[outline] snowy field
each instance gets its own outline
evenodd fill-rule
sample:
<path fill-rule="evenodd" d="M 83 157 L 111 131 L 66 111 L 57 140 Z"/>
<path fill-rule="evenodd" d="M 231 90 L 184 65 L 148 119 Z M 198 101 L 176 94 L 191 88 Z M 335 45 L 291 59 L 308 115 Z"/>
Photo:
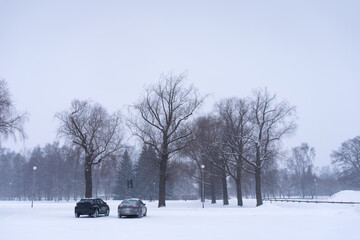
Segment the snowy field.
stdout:
<path fill-rule="evenodd" d="M 167 239 L 175 240 L 194 239 L 215 240 L 228 239 L 275 239 L 279 240 L 302 239 L 348 239 L 360 240 L 360 205 L 350 205 L 330 204 L 267 202 L 261 207 L 255 208 L 255 200 L 245 200 L 245 207 L 237 207 L 232 199 L 230 206 L 223 207 L 220 202 L 214 206 L 207 201 L 203 210 L 199 201 L 167 201 L 167 208 L 157 208 L 157 202 L 146 202 L 148 209 L 148 216 L 141 218 L 117 218 L 116 208 L 120 201 L 108 201 L 111 211 L 109 217 L 92 218 L 85 216 L 74 218 L 74 210 L 75 202 L 34 202 L 34 209 L 30 208 L 30 202 L 0 201 L 0 240 L 19 240 L 28 239 L 33 240 L 92 239 L 154 239 L 158 240 Z M 332 201 L 360 201 L 360 192 L 345 191 L 339 193 L 331 198 Z"/>

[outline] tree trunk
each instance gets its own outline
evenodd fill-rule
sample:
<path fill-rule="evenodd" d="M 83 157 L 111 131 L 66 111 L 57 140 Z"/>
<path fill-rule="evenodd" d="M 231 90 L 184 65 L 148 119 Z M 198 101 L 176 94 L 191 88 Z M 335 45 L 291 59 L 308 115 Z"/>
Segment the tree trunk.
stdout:
<path fill-rule="evenodd" d="M 301 196 L 304 200 L 305 196 L 305 189 L 304 178 L 305 177 L 301 176 L 300 185 Z M 304 173 L 303 174 L 304 176 Z"/>
<path fill-rule="evenodd" d="M 239 206 L 243 206 L 242 191 L 241 181 L 242 175 L 242 170 L 241 166 L 238 165 L 237 168 L 237 176 L 235 180 L 236 184 L 237 196 L 237 205 Z"/>
<path fill-rule="evenodd" d="M 92 171 L 91 156 L 86 156 L 85 161 L 85 198 L 92 198 Z"/>
<path fill-rule="evenodd" d="M 158 207 L 165 207 L 166 205 L 165 201 L 166 197 L 166 172 L 168 159 L 168 155 L 163 154 L 162 157 L 160 164 L 160 168 L 159 185 L 159 198 Z"/>
<path fill-rule="evenodd" d="M 211 204 L 216 204 L 216 196 L 215 185 L 215 181 L 214 176 L 211 175 L 210 177 L 210 181 L 211 195 L 212 201 L 211 199 Z"/>
<path fill-rule="evenodd" d="M 263 204 L 261 190 L 261 169 L 260 167 L 256 167 L 255 170 L 255 181 L 256 187 L 255 185 L 256 197 L 256 206 L 259 206 Z"/>
<path fill-rule="evenodd" d="M 237 205 L 239 206 L 243 206 L 242 193 L 241 181 L 239 177 L 235 179 L 237 194 L 236 192 L 237 196 Z"/>
<path fill-rule="evenodd" d="M 223 169 L 221 179 L 222 180 L 223 200 L 223 205 L 229 205 L 228 193 L 227 184 L 226 173 Z"/>
<path fill-rule="evenodd" d="M 256 146 L 256 159 L 255 176 L 255 181 L 256 187 L 255 185 L 256 199 L 257 203 L 256 206 L 259 206 L 263 204 L 261 190 L 261 169 L 260 152 L 260 147 L 258 143 Z"/>

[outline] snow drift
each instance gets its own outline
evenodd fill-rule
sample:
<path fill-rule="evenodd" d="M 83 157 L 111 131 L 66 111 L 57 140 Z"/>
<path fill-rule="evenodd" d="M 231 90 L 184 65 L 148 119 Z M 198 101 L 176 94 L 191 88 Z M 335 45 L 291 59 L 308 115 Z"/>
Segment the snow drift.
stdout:
<path fill-rule="evenodd" d="M 328 198 L 329 201 L 349 202 L 360 202 L 360 191 L 345 190 L 337 193 Z"/>

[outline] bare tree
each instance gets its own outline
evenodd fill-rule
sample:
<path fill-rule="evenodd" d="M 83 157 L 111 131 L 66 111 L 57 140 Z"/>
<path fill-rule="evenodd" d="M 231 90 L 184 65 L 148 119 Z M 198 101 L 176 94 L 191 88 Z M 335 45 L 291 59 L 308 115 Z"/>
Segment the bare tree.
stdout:
<path fill-rule="evenodd" d="M 342 143 L 341 147 L 336 151 L 333 151 L 331 155 L 332 160 L 332 164 L 340 168 L 341 175 L 343 176 L 350 177 L 353 181 L 357 182 L 359 182 L 355 185 L 360 186 L 360 182 L 359 184 L 360 178 L 360 136 L 348 140 Z"/>
<path fill-rule="evenodd" d="M 254 91 L 254 96 L 251 104 L 252 118 L 252 123 L 253 127 L 251 136 L 249 137 L 250 143 L 253 148 L 253 153 L 250 157 L 243 156 L 246 163 L 253 167 L 255 175 L 255 187 L 257 206 L 262 205 L 261 180 L 261 173 L 264 162 L 272 158 L 274 158 L 278 151 L 277 146 L 278 144 L 284 136 L 292 133 L 296 129 L 295 119 L 296 110 L 285 101 L 277 101 L 276 95 L 272 95 L 266 90 L 258 90 Z"/>
<path fill-rule="evenodd" d="M 11 98 L 10 93 L 5 80 L 0 80 L 0 138 L 7 139 L 9 136 L 13 136 L 16 140 L 16 136 L 18 133 L 21 138 L 25 138 L 25 134 L 23 126 L 25 121 L 28 120 L 28 113 L 18 114 L 16 111 L 15 107 Z"/>
<path fill-rule="evenodd" d="M 222 122 L 223 133 L 222 148 L 222 154 L 226 160 L 226 169 L 229 175 L 234 179 L 236 186 L 238 206 L 243 206 L 241 180 L 243 175 L 244 163 L 243 157 L 249 149 L 248 144 L 250 135 L 253 128 L 250 121 L 250 104 L 248 99 L 232 98 L 221 100 L 217 105 L 217 111 L 220 117 L 220 121 Z"/>
<path fill-rule="evenodd" d="M 315 149 L 311 147 L 306 143 L 302 143 L 301 145 L 292 149 L 292 156 L 288 160 L 288 168 L 292 173 L 294 181 L 295 180 L 294 184 L 296 185 L 297 189 L 299 189 L 302 196 L 304 198 L 306 193 L 306 189 L 310 188 L 309 184 L 312 183 L 314 179 L 312 178 L 311 173 L 309 176 L 309 168 L 311 171 L 315 157 Z"/>
<path fill-rule="evenodd" d="M 171 156 L 185 147 L 192 139 L 192 131 L 188 126 L 187 122 L 204 100 L 204 97 L 200 97 L 198 91 L 192 86 L 188 87 L 184 86 L 185 76 L 182 74 L 178 76 L 171 74 L 161 76 L 160 82 L 145 89 L 146 91 L 145 96 L 136 104 L 131 106 L 132 114 L 128 121 L 128 124 L 133 135 L 139 137 L 144 143 L 153 147 L 158 153 L 160 157 L 159 195 L 159 202 L 158 206 L 162 207 L 166 206 L 165 202 L 166 186 L 166 177 L 167 167 Z"/>
<path fill-rule="evenodd" d="M 201 165 L 205 165 L 205 173 L 208 175 L 209 183 L 210 191 L 212 200 L 212 203 L 216 203 L 217 179 L 221 180 L 222 185 L 223 205 L 229 205 L 227 186 L 227 176 L 226 159 L 224 159 L 221 150 L 223 145 L 222 144 L 223 129 L 217 116 L 206 116 L 197 118 L 194 125 L 196 141 L 184 150 L 185 155 L 195 161 L 199 170 L 198 172 L 201 173 Z M 199 188 L 203 188 L 201 184 Z"/>
<path fill-rule="evenodd" d="M 74 100 L 69 111 L 64 111 L 55 115 L 60 121 L 60 126 L 58 130 L 58 134 L 67 140 L 72 145 L 81 147 L 84 153 L 85 186 L 85 197 L 89 198 L 92 197 L 92 166 L 100 163 L 103 159 L 118 155 L 124 146 L 123 143 L 123 134 L 121 128 L 121 117 L 119 112 L 109 115 L 105 108 L 98 104 L 93 104 L 89 101 Z"/>

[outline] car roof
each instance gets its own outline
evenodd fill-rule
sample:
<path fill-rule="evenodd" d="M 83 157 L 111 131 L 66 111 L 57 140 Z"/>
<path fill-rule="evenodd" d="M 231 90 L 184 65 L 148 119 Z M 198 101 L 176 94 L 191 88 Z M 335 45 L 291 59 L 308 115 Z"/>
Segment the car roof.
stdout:
<path fill-rule="evenodd" d="M 99 200 L 97 199 L 103 200 L 100 198 L 81 198 L 81 200 Z"/>

